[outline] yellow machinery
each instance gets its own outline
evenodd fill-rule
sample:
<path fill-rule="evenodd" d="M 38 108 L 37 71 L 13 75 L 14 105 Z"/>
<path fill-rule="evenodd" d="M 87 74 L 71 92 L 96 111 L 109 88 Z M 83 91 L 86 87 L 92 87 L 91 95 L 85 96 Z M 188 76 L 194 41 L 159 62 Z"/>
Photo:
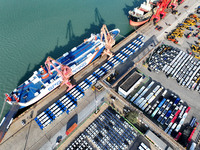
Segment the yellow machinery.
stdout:
<path fill-rule="evenodd" d="M 196 25 L 196 22 L 194 18 L 186 18 L 184 22 L 185 25 L 192 26 Z"/>
<path fill-rule="evenodd" d="M 200 76 L 199 76 L 196 81 L 197 84 L 200 79 Z"/>
<path fill-rule="evenodd" d="M 189 14 L 189 17 L 195 19 L 196 22 L 200 22 L 200 18 L 195 14 L 191 14 L 190 16 Z"/>
<path fill-rule="evenodd" d="M 194 53 L 200 53 L 200 47 L 195 45 L 191 45 L 193 46 L 191 48 Z"/>
<path fill-rule="evenodd" d="M 178 41 L 175 39 L 176 38 L 170 35 L 168 35 L 167 38 L 168 40 L 174 42 L 176 44 L 178 44 Z"/>
<path fill-rule="evenodd" d="M 192 45 L 191 50 L 192 48 L 192 50 L 195 55 L 194 57 L 198 59 L 200 59 L 200 47 L 195 45 Z"/>
<path fill-rule="evenodd" d="M 170 36 L 175 37 L 182 38 L 184 34 L 184 29 L 182 29 L 178 28 L 174 30 L 170 35 Z"/>
<path fill-rule="evenodd" d="M 195 59 L 196 58 L 200 60 L 200 56 L 195 55 Z"/>

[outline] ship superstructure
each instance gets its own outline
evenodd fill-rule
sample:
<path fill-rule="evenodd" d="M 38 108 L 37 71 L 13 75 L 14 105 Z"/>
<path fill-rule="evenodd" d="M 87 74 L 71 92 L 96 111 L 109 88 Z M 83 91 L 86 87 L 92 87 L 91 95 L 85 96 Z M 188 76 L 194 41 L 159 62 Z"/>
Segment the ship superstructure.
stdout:
<path fill-rule="evenodd" d="M 132 26 L 140 26 L 144 24 L 145 23 L 150 20 L 150 19 L 153 14 L 153 2 L 155 2 L 155 0 L 153 1 L 147 0 L 147 1 L 141 4 L 140 7 L 137 7 L 132 10 L 129 11 L 129 24 Z"/>

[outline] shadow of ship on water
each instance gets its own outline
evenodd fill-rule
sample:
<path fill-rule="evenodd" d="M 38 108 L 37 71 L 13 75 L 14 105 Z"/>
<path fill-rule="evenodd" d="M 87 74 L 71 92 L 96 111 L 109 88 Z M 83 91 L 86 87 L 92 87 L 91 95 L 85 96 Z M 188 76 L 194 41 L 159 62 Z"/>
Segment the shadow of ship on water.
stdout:
<path fill-rule="evenodd" d="M 68 21 L 66 31 L 66 39 L 70 40 L 69 41 L 66 45 L 62 46 L 58 46 L 59 39 L 57 37 L 57 44 L 54 49 L 54 50 L 46 54 L 42 61 L 36 65 L 35 66 L 31 71 L 30 68 L 30 64 L 29 64 L 26 72 L 23 77 L 19 80 L 18 85 L 22 84 L 23 83 L 29 78 L 32 76 L 33 72 L 39 69 L 41 64 L 42 65 L 44 66 L 44 62 L 45 62 L 47 57 L 50 56 L 53 58 L 57 59 L 58 58 L 68 51 L 70 51 L 72 48 L 77 46 L 81 44 L 84 40 L 85 39 L 90 37 L 91 33 L 97 34 L 95 33 L 100 33 L 100 30 L 103 24 L 105 24 L 105 20 L 102 17 L 97 8 L 96 7 L 94 12 L 95 14 L 95 22 L 94 22 L 90 24 L 90 28 L 86 28 L 85 31 L 85 33 L 80 36 L 76 36 L 73 31 L 73 27 L 72 22 L 71 20 Z M 109 24 L 111 25 L 107 25 L 108 30 L 111 30 L 115 28 L 115 24 Z M 28 106 L 27 108 L 21 109 L 18 113 L 18 115 L 25 111 L 25 110 L 29 108 Z"/>

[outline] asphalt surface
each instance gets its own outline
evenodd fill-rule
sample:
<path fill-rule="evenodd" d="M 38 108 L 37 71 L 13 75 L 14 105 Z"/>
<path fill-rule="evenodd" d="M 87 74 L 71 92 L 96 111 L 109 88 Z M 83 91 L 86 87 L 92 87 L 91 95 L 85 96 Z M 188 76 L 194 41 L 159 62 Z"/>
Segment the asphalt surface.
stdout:
<path fill-rule="evenodd" d="M 98 93 L 100 94 L 96 96 L 96 97 L 95 99 L 95 95 L 94 93 L 89 96 L 93 98 L 89 98 L 92 100 L 90 100 L 88 105 L 79 112 L 77 112 L 77 118 L 78 118 L 77 122 L 78 126 L 80 124 L 86 119 L 95 111 L 96 107 L 97 106 L 98 106 L 104 102 L 104 96 L 106 92 L 107 91 L 102 91 L 104 92 Z M 66 133 L 65 135 L 66 129 L 66 125 L 64 125 L 56 134 L 52 135 L 52 137 L 39 149 L 41 150 L 45 150 L 49 149 L 48 150 L 52 149 L 56 147 L 56 143 L 59 136 L 63 138 L 62 139 L 66 138 Z M 76 121 L 76 117 L 72 117 L 72 119 L 74 118 L 75 123 Z"/>
<path fill-rule="evenodd" d="M 13 149 L 17 150 L 28 149 L 32 150 L 39 149 L 53 149 L 56 145 L 58 135 L 59 136 L 65 137 L 65 133 L 68 127 L 68 123 L 70 119 L 77 115 L 77 122 L 78 124 L 87 118 L 95 109 L 95 98 L 96 96 L 97 101 L 97 105 L 98 105 L 104 101 L 103 97 L 105 94 L 104 92 L 100 93 L 97 92 L 95 96 L 95 94 L 91 89 L 89 90 L 88 90 L 84 98 L 81 99 L 78 103 L 78 107 L 74 110 L 70 111 L 72 112 L 68 114 L 67 113 L 63 113 L 60 117 L 53 121 L 48 127 L 43 130 L 42 131 L 34 120 L 30 121 L 27 125 L 21 128 L 18 132 L 4 141 L 6 142 L 2 142 L 0 146 L 0 149 Z M 15 144 L 17 141 L 17 148 Z"/>

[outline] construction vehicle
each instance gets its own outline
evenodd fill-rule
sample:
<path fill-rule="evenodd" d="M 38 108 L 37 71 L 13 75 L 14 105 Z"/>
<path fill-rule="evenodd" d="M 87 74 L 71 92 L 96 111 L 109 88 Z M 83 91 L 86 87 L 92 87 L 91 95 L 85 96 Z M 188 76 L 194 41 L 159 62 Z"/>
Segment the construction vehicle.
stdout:
<path fill-rule="evenodd" d="M 182 24 L 179 24 L 177 28 L 183 29 L 189 26 L 185 25 L 187 24 L 180 23 Z"/>
<path fill-rule="evenodd" d="M 175 38 L 175 37 L 169 35 L 168 37 L 167 35 L 167 39 L 170 41 L 175 42 L 173 43 L 178 44 L 178 42 Z"/>
<path fill-rule="evenodd" d="M 200 47 L 195 45 L 192 45 L 191 48 L 194 53 L 200 53 Z"/>
<path fill-rule="evenodd" d="M 200 34 L 200 32 L 198 32 L 194 34 L 193 33 L 194 37 L 198 37 Z"/>
<path fill-rule="evenodd" d="M 196 45 L 200 46 L 200 42 L 195 41 Z"/>
<path fill-rule="evenodd" d="M 196 22 L 194 18 L 186 18 L 184 22 L 184 24 L 189 25 L 187 26 L 192 26 L 196 25 Z"/>
<path fill-rule="evenodd" d="M 200 56 L 195 55 L 194 57 L 200 60 Z"/>
<path fill-rule="evenodd" d="M 183 37 L 184 31 L 184 29 L 180 28 L 178 28 L 174 30 L 173 31 L 170 35 L 176 37 L 180 38 Z"/>
<path fill-rule="evenodd" d="M 197 9 L 197 13 L 200 14 L 200 6 L 198 6 Z"/>
<path fill-rule="evenodd" d="M 193 45 L 192 44 L 191 49 L 194 54 L 194 57 L 198 59 L 200 59 L 200 47 L 195 45 Z M 199 46 L 199 42 L 195 42 L 198 43 Z M 197 81 L 198 83 L 199 78 Z"/>
<path fill-rule="evenodd" d="M 191 31 L 192 31 L 194 30 L 190 27 L 187 27 L 185 28 Z"/>
<path fill-rule="evenodd" d="M 196 22 L 200 22 L 200 18 L 195 14 L 190 14 L 189 17 L 195 19 Z"/>
<path fill-rule="evenodd" d="M 192 36 L 192 32 L 191 32 L 187 34 L 186 38 L 190 38 Z"/>

